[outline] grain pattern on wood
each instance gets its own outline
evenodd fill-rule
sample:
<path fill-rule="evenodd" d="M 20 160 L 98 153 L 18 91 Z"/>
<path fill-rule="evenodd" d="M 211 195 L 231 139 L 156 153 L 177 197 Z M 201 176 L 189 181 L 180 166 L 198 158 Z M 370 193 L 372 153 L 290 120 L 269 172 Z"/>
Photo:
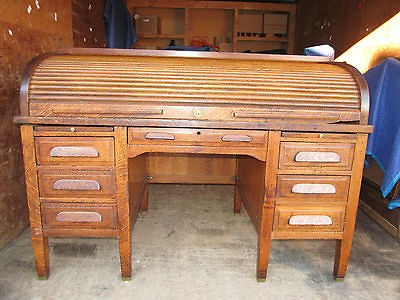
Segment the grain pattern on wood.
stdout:
<path fill-rule="evenodd" d="M 56 136 L 48 137 L 44 136 L 36 137 L 35 140 L 37 156 L 37 161 L 39 165 L 57 165 L 80 166 L 91 166 L 95 165 L 100 166 L 112 166 L 114 163 L 114 146 L 113 138 L 109 137 L 83 137 L 79 136 L 75 137 L 60 137 L 55 133 Z"/>
<path fill-rule="evenodd" d="M 67 201 L 67 199 L 76 198 L 80 198 L 82 202 L 87 198 L 95 199 L 102 198 L 116 199 L 116 190 L 115 186 L 116 182 L 116 176 L 114 171 L 96 171 L 77 168 L 78 169 L 62 169 L 42 168 L 38 171 L 40 196 L 44 198 L 53 198 L 52 201 Z"/>
<path fill-rule="evenodd" d="M 275 193 L 277 184 L 277 175 L 280 137 L 281 132 L 277 131 L 271 131 L 269 134 L 267 150 L 267 156 L 270 159 L 266 161 L 265 172 L 266 175 L 264 179 L 265 183 L 263 202 L 261 213 L 261 219 L 258 226 L 258 238 L 257 261 L 257 266 L 256 275 L 258 280 L 265 280 L 267 274 L 273 227 Z"/>
<path fill-rule="evenodd" d="M 285 231 L 293 232 L 296 231 L 301 233 L 304 232 L 322 232 L 326 231 L 333 232 L 340 232 L 343 230 L 345 213 L 345 206 L 343 203 L 331 205 L 331 204 L 321 203 L 323 204 L 300 204 L 287 206 L 283 204 L 278 204 L 275 209 L 274 224 L 274 232 Z M 297 238 L 301 238 L 301 234 L 299 233 Z"/>
<path fill-rule="evenodd" d="M 81 55 L 74 56 L 62 54 L 43 59 L 36 68 L 31 78 L 29 100 L 31 113 L 35 116 L 75 116 L 79 115 L 111 117 L 116 114 L 134 116 L 152 109 L 163 113 L 148 117 L 167 119 L 176 118 L 211 120 L 222 119 L 258 120 L 258 122 L 272 120 L 285 120 L 291 123 L 330 123 L 355 121 L 359 123 L 365 113 L 360 94 L 352 72 L 338 64 L 316 63 L 311 60 L 305 65 L 303 59 L 272 56 L 267 61 L 263 56 L 258 57 L 246 55 L 208 54 L 196 55 L 196 64 L 192 64 L 191 54 L 177 54 L 165 53 L 166 58 L 159 55 L 163 53 L 137 51 L 133 50 L 128 52 L 97 50 L 98 55 L 95 60 L 84 51 L 80 51 Z M 242 64 L 230 63 L 234 58 L 243 60 Z M 124 52 L 124 67 L 120 65 L 120 56 Z M 229 109 L 229 115 L 227 109 L 234 102 L 241 105 Z M 143 107 L 132 105 L 139 102 L 148 105 Z M 312 89 L 303 87 L 305 79 Z M 115 100 L 111 106 L 107 104 L 107 100 Z M 100 102 L 95 106 L 89 104 L 94 101 Z"/>
<path fill-rule="evenodd" d="M 347 203 L 345 224 L 342 239 L 336 241 L 335 261 L 333 274 L 336 279 L 344 278 L 347 268 L 352 244 L 357 212 L 362 175 L 368 135 L 364 134 L 359 134 L 356 141 L 354 156 L 355 156 L 352 168 L 352 175 L 349 190 L 348 203 Z"/>
<path fill-rule="evenodd" d="M 280 163 L 280 169 L 291 169 L 295 168 L 320 169 L 322 166 L 325 170 L 329 169 L 338 170 L 351 170 L 354 152 L 354 144 L 350 143 L 312 143 L 290 142 L 284 142 L 281 144 Z"/>
<path fill-rule="evenodd" d="M 300 202 L 311 202 L 325 201 L 344 202 L 347 200 L 349 185 L 350 187 L 350 176 L 304 175 L 278 175 L 278 181 L 276 197 L 281 201 Z"/>
<path fill-rule="evenodd" d="M 43 221 L 43 227 L 47 229 L 57 229 L 76 230 L 75 236 L 85 236 L 84 230 L 89 229 L 100 231 L 104 229 L 117 229 L 117 210 L 115 204 L 91 203 L 44 203 L 41 208 Z"/>
<path fill-rule="evenodd" d="M 114 127 L 115 135 L 115 165 L 116 179 L 117 201 L 118 219 L 119 243 L 121 270 L 122 278 L 126 280 L 130 280 L 132 271 L 131 260 L 131 225 L 129 205 L 129 194 L 128 171 L 128 160 L 127 137 L 127 128 L 121 127 Z"/>
<path fill-rule="evenodd" d="M 48 278 L 49 274 L 49 261 L 48 238 L 43 235 L 42 222 L 39 198 L 38 179 L 36 169 L 36 158 L 33 131 L 33 127 L 28 125 L 23 125 L 21 128 L 21 136 L 23 148 L 25 175 L 26 188 L 29 211 L 29 217 L 32 241 L 38 277 Z"/>

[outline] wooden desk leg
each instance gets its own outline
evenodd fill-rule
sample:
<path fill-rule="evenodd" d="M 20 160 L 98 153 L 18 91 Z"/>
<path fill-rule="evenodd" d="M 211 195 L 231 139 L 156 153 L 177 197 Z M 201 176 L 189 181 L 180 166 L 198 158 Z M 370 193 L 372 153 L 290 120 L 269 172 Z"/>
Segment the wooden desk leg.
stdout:
<path fill-rule="evenodd" d="M 145 184 L 141 201 L 140 212 L 146 214 L 148 211 L 148 183 L 145 183 Z"/>
<path fill-rule="evenodd" d="M 37 174 L 36 165 L 36 158 L 34 142 L 33 126 L 23 125 L 20 129 L 21 133 L 23 156 L 24 161 L 25 181 L 29 211 L 29 217 L 33 250 L 35 258 L 37 272 L 39 279 L 47 279 L 49 275 L 49 262 L 48 239 L 47 237 L 43 236 L 41 211 L 40 206 Z"/>
<path fill-rule="evenodd" d="M 126 127 L 115 127 L 115 160 L 116 174 L 117 200 L 118 222 L 118 226 L 119 234 L 118 232 L 122 280 L 126 281 L 131 279 L 132 268 L 131 265 L 131 222 L 130 218 L 129 195 L 128 172 L 127 137 L 127 131 Z"/>
<path fill-rule="evenodd" d="M 49 275 L 49 259 L 48 242 L 48 238 L 43 236 L 39 237 L 35 236 L 33 232 L 32 238 L 32 242 L 33 250 L 35 258 L 37 273 L 38 277 L 40 280 L 44 280 L 48 279 Z"/>
<path fill-rule="evenodd" d="M 258 230 L 258 235 L 257 258 L 257 269 L 256 274 L 258 282 L 262 282 L 266 280 L 270 252 L 271 242 L 271 236 L 273 220 L 273 206 L 272 208 L 264 204 L 263 206 L 262 217 Z"/>
<path fill-rule="evenodd" d="M 358 207 L 359 195 L 362 177 L 362 172 L 364 163 L 365 153 L 368 135 L 366 134 L 358 134 L 354 155 L 350 185 L 346 212 L 346 216 L 342 240 L 337 240 L 336 245 L 335 259 L 333 275 L 336 281 L 343 281 L 345 276 L 350 256 Z"/>
<path fill-rule="evenodd" d="M 234 190 L 234 213 L 236 214 L 240 214 L 241 212 L 241 206 L 242 202 L 239 189 L 237 185 L 235 183 Z"/>
<path fill-rule="evenodd" d="M 131 275 L 132 271 L 131 264 L 131 238 L 130 229 L 122 229 L 124 230 L 120 230 L 119 239 L 119 250 L 120 254 L 121 270 L 122 281 L 127 281 L 131 280 Z"/>
<path fill-rule="evenodd" d="M 348 242 L 341 240 L 337 240 L 336 243 L 335 261 L 334 266 L 334 273 L 333 275 L 336 281 L 344 281 L 344 279 L 347 268 L 350 255 L 351 243 L 348 246 Z"/>
<path fill-rule="evenodd" d="M 257 281 L 265 281 L 266 279 L 271 244 L 274 215 L 274 204 L 277 182 L 277 175 L 279 156 L 279 150 L 281 131 L 271 131 L 269 134 L 267 152 L 268 159 L 265 165 L 264 179 L 265 181 L 264 192 L 265 190 L 263 201 L 261 217 L 258 228 L 258 242 L 257 265 Z"/>

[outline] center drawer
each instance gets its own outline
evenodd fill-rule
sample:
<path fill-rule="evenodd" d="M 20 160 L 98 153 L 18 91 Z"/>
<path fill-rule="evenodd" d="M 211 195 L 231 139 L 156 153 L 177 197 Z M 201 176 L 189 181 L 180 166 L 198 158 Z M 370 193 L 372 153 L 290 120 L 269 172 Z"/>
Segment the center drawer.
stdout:
<path fill-rule="evenodd" d="M 199 145 L 220 146 L 225 144 L 228 145 L 237 145 L 243 147 L 261 147 L 266 144 L 267 133 L 263 131 L 230 130 L 197 129 L 174 128 L 129 128 L 128 133 L 128 144 L 175 144 L 179 143 L 179 145 Z"/>

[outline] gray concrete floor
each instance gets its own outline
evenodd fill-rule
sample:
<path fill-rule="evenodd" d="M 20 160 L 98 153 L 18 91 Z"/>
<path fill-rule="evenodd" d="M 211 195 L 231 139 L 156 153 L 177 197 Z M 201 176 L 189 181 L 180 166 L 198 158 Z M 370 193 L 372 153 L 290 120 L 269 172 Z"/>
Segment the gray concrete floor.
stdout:
<path fill-rule="evenodd" d="M 233 215 L 233 188 L 228 186 L 180 185 L 155 185 L 150 187 L 149 213 L 138 220 L 133 231 L 133 276 L 131 282 L 122 282 L 120 278 L 118 244 L 116 239 L 62 238 L 50 238 L 50 278 L 46 281 L 39 281 L 36 276 L 31 244 L 28 230 L 0 251 L 0 299 L 214 299 L 400 299 L 400 244 L 360 211 L 358 216 L 354 242 L 349 268 L 344 282 L 334 282 L 332 274 L 335 241 L 273 241 L 272 246 L 267 281 L 258 284 L 255 277 L 256 243 L 256 233 L 245 210 L 239 215 Z"/>

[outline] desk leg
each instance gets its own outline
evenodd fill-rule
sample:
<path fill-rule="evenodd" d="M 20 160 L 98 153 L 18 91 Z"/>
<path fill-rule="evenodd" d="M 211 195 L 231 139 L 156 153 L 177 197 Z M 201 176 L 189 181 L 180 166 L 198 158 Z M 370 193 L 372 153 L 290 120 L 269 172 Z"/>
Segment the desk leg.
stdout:
<path fill-rule="evenodd" d="M 32 242 L 33 250 L 35 258 L 37 273 L 38 277 L 40 280 L 44 280 L 48 279 L 49 275 L 49 263 L 48 238 L 43 236 L 39 237 L 33 236 L 36 234 L 32 234 Z"/>
<path fill-rule="evenodd" d="M 145 184 L 141 200 L 140 212 L 146 214 L 148 211 L 148 183 L 145 183 Z"/>
<path fill-rule="evenodd" d="M 258 226 L 258 237 L 257 270 L 257 281 L 265 281 L 266 279 L 271 244 L 274 215 L 274 204 L 277 182 L 277 175 L 279 156 L 279 150 L 281 131 L 271 131 L 269 134 L 267 152 L 268 159 L 265 165 L 264 182 L 264 194 L 261 215 Z"/>
<path fill-rule="evenodd" d="M 48 239 L 47 237 L 43 236 L 41 211 L 40 206 L 37 174 L 36 165 L 36 158 L 34 142 L 33 127 L 24 124 L 21 128 L 21 134 L 23 155 L 25 176 L 25 181 L 29 211 L 29 217 L 33 250 L 35 258 L 37 272 L 39 279 L 47 279 L 49 275 L 49 262 Z"/>
<path fill-rule="evenodd" d="M 127 131 L 126 127 L 115 127 L 115 157 L 117 197 L 118 225 L 119 234 L 118 232 L 122 280 L 126 281 L 131 279 L 132 268 L 131 267 L 131 222 L 130 218 L 129 195 L 128 170 L 127 137 Z"/>
<path fill-rule="evenodd" d="M 236 214 L 240 214 L 241 212 L 241 206 L 242 202 L 239 189 L 237 185 L 235 183 L 234 190 L 234 213 Z"/>
<path fill-rule="evenodd" d="M 335 261 L 334 268 L 334 273 L 333 275 L 336 281 L 343 281 L 344 279 L 347 268 L 350 255 L 351 242 L 349 246 L 347 241 L 343 242 L 343 240 L 337 240 L 336 243 Z"/>
<path fill-rule="evenodd" d="M 362 172 L 364 164 L 365 153 L 368 135 L 366 134 L 358 134 L 355 149 L 349 190 L 345 221 L 342 240 L 337 240 L 336 245 L 335 259 L 333 275 L 336 281 L 343 281 L 345 276 L 350 256 L 358 207 L 360 189 L 362 177 Z"/>
<path fill-rule="evenodd" d="M 272 208 L 264 204 L 262 214 L 262 218 L 259 225 L 258 232 L 257 260 L 257 272 L 256 274 L 258 282 L 262 282 L 266 280 L 267 271 L 269 259 L 271 243 L 271 236 L 273 220 L 273 206 Z"/>

